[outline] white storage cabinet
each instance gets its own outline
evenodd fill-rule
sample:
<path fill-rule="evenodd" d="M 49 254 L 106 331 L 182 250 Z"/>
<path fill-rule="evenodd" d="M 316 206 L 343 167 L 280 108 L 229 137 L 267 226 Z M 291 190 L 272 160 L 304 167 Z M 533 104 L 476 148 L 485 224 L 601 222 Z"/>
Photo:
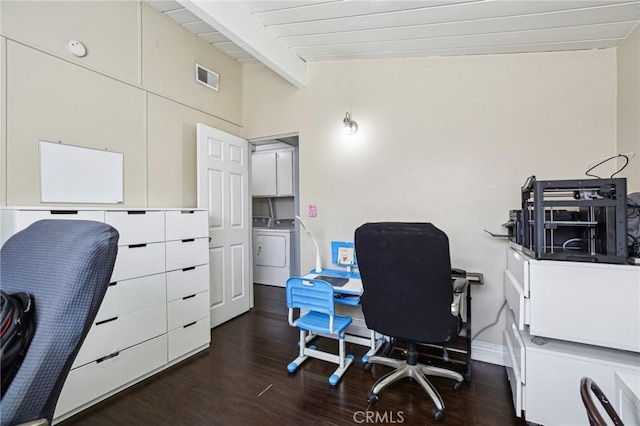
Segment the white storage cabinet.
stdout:
<path fill-rule="evenodd" d="M 503 338 L 507 351 L 505 359 L 516 415 L 525 417 L 527 421 L 545 425 L 580 425 L 586 422 L 586 412 L 579 393 L 580 378 L 590 376 L 611 399 L 615 393 L 615 372 L 640 372 L 640 318 L 637 314 L 640 308 L 640 268 L 636 266 L 536 260 L 524 255 L 516 245 L 510 245 L 507 256 L 507 268 L 504 273 L 504 294 L 509 307 Z"/>
<path fill-rule="evenodd" d="M 110 223 L 120 233 L 118 253 L 110 284 L 100 309 L 66 381 L 56 408 L 53 422 L 58 422 L 171 365 L 210 346 L 209 313 L 209 278 L 207 212 L 203 210 L 49 210 L 33 208 L 8 208 L 1 211 L 2 241 L 39 219 L 85 219 Z"/>
<path fill-rule="evenodd" d="M 294 196 L 293 159 L 293 148 L 253 152 L 252 156 L 251 170 L 252 172 L 252 196 L 257 197 Z"/>

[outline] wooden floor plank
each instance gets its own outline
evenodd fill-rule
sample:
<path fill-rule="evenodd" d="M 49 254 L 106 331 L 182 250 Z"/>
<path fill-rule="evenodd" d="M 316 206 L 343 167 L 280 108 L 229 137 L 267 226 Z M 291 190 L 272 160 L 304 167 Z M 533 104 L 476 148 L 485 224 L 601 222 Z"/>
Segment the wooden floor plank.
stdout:
<path fill-rule="evenodd" d="M 491 426 L 526 425 L 524 421 L 514 415 L 509 385 L 503 367 L 474 361 L 472 381 L 459 391 L 455 391 L 451 380 L 436 377 L 432 381 L 446 402 L 446 417 L 443 423 L 436 423 L 429 414 L 433 404 L 417 383 L 406 380 L 396 383 L 383 391 L 377 404 L 368 404 L 366 393 L 377 378 L 389 371 L 387 367 L 377 365 L 369 372 L 363 370 L 360 358 L 366 352 L 364 347 L 347 344 L 347 352 L 356 355 L 356 360 L 336 387 L 328 385 L 328 378 L 336 368 L 334 364 L 314 359 L 308 360 L 293 377 L 287 374 L 286 365 L 296 357 L 298 332 L 287 324 L 284 288 L 255 285 L 255 307 L 251 311 L 212 330 L 211 348 L 100 403 L 63 422 L 60 426 L 154 425 L 158 426 L 193 425 L 317 425 L 397 424 L 414 425 L 430 425 L 434 424 Z M 337 341 L 322 338 L 317 344 L 324 349 L 337 350 Z"/>

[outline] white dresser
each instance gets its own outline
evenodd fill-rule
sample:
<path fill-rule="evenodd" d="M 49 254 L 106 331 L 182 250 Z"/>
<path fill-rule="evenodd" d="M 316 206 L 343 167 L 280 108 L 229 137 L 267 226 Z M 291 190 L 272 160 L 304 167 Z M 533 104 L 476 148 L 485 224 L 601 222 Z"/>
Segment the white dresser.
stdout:
<path fill-rule="evenodd" d="M 529 422 L 545 425 L 583 425 L 588 423 L 585 409 L 580 396 L 580 379 L 585 376 L 591 377 L 612 400 L 615 394 L 615 377 L 617 372 L 640 372 L 640 266 L 542 260 L 535 260 L 523 254 L 517 245 L 511 244 L 507 253 L 507 268 L 504 273 L 504 292 L 508 307 L 506 328 L 503 334 L 505 345 L 508 349 L 505 361 L 516 414 L 524 417 Z"/>
<path fill-rule="evenodd" d="M 54 422 L 58 422 L 210 346 L 208 225 L 206 210 L 144 210 L 44 209 L 28 208 L 2 208 L 0 218 L 2 243 L 16 232 L 41 219 L 77 219 L 94 220 L 111 224 L 120 234 L 118 252 L 110 285 L 94 322 L 65 382 L 54 416 Z"/>

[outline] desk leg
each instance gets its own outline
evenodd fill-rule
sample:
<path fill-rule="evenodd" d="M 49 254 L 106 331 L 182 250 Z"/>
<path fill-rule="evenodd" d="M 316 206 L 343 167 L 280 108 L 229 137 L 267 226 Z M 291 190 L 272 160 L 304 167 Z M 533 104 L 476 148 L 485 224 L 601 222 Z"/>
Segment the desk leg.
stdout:
<path fill-rule="evenodd" d="M 361 362 L 366 363 L 370 357 L 376 354 L 377 352 L 387 340 L 384 336 L 377 337 L 377 333 L 371 329 L 370 334 L 370 349 L 363 357 Z"/>

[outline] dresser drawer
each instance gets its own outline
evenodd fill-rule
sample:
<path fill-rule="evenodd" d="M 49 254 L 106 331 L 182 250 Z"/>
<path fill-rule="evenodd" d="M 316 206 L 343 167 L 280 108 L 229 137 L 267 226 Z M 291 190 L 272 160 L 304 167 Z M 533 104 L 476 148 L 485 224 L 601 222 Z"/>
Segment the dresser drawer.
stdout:
<path fill-rule="evenodd" d="M 166 224 L 166 237 L 167 241 L 208 237 L 208 220 L 207 211 L 185 210 L 180 211 L 169 211 L 165 212 Z"/>
<path fill-rule="evenodd" d="M 194 267 L 176 270 L 167 273 L 167 300 L 172 301 L 187 296 L 204 291 L 209 290 L 209 264 Z"/>
<path fill-rule="evenodd" d="M 526 349 L 520 331 L 516 324 L 512 312 L 508 311 L 506 316 L 505 341 L 509 358 L 509 365 L 513 368 L 515 376 L 524 384 L 525 384 Z"/>
<path fill-rule="evenodd" d="M 190 239 L 174 241 L 168 241 L 166 244 L 166 262 L 167 270 L 170 271 L 200 265 L 207 264 L 209 260 L 208 238 L 200 238 L 196 239 Z"/>
<path fill-rule="evenodd" d="M 545 261 L 531 261 L 530 333 L 534 335 L 635 352 L 640 352 L 640 266 L 575 262 Z"/>
<path fill-rule="evenodd" d="M 196 349 L 204 345 L 208 345 L 211 341 L 210 328 L 210 321 L 208 315 L 207 317 L 174 330 L 168 332 L 168 360 L 171 361 Z"/>
<path fill-rule="evenodd" d="M 88 363 L 132 346 L 167 332 L 167 312 L 166 305 L 162 304 L 157 306 L 101 321 L 95 322 L 91 328 L 74 362 L 74 367 Z"/>
<path fill-rule="evenodd" d="M 112 282 L 149 275 L 158 274 L 165 271 L 165 243 L 142 244 L 138 245 L 120 246 L 118 252 L 112 276 L 110 281 Z"/>
<path fill-rule="evenodd" d="M 170 330 L 183 326 L 208 316 L 210 307 L 209 290 L 185 297 L 184 298 L 172 301 L 167 304 L 168 328 Z"/>
<path fill-rule="evenodd" d="M 110 284 L 100 307 L 94 322 L 97 322 L 126 314 L 161 304 L 166 303 L 166 274 L 162 273 L 133 279 L 114 282 Z"/>
<path fill-rule="evenodd" d="M 529 260 L 525 255 L 510 247 L 507 251 L 507 270 L 510 271 L 515 280 L 523 290 L 524 295 L 528 298 L 530 293 Z"/>
<path fill-rule="evenodd" d="M 525 293 L 519 281 L 515 278 L 510 270 L 505 270 L 503 279 L 504 283 L 504 295 L 509 307 L 513 313 L 518 329 L 523 330 L 526 324 L 529 324 L 529 315 L 528 311 L 529 307 L 529 299 L 525 298 Z"/>
<path fill-rule="evenodd" d="M 526 409 L 525 404 L 525 386 L 520 376 L 518 376 L 518 371 L 511 365 L 507 363 L 506 368 L 507 376 L 511 391 L 513 406 L 517 417 L 522 417 L 522 411 Z M 506 329 L 503 333 L 503 337 L 505 346 L 509 347 L 509 334 Z M 509 362 L 512 362 L 512 358 L 510 354 L 508 354 Z"/>
<path fill-rule="evenodd" d="M 40 220 L 47 219 L 87 220 L 102 222 L 104 222 L 104 212 L 100 211 L 65 210 L 19 210 L 15 212 L 15 232 L 21 231 L 33 223 Z"/>
<path fill-rule="evenodd" d="M 105 214 L 105 222 L 117 229 L 120 234 L 119 245 L 126 245 L 157 242 L 164 241 L 164 215 L 162 211 L 107 211 Z"/>
<path fill-rule="evenodd" d="M 59 417 L 116 389 L 132 382 L 150 372 L 162 367 L 167 361 L 167 336 L 163 335 L 122 351 L 117 355 L 99 362 L 94 362 L 72 370 L 67 377 L 55 410 L 54 418 Z"/>

